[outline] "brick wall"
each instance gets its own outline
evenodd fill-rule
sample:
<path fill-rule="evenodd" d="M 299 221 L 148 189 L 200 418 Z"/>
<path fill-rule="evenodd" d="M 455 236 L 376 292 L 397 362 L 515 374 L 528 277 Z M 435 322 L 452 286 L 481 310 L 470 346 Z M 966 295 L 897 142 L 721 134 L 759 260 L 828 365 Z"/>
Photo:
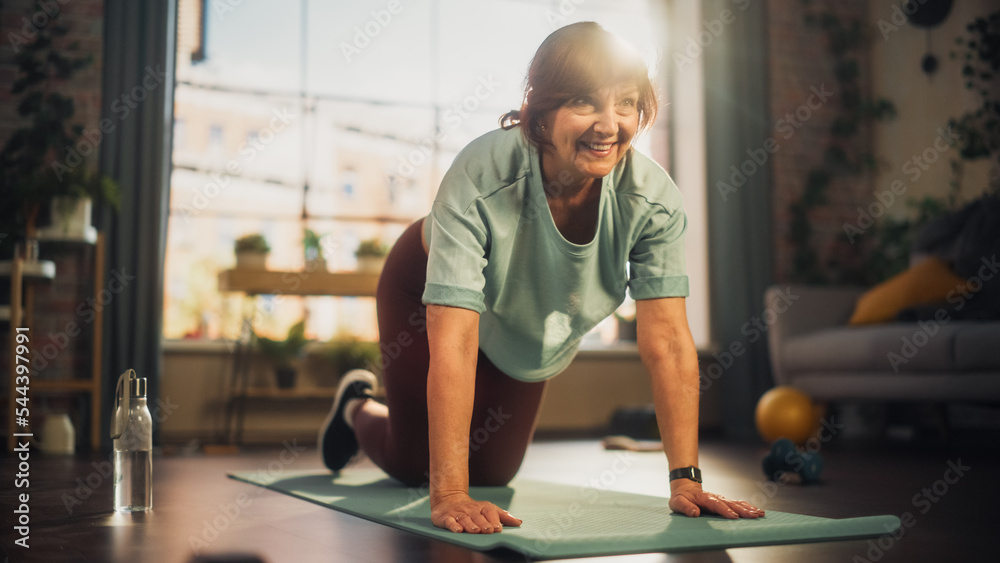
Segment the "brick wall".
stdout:
<path fill-rule="evenodd" d="M 90 66 L 78 72 L 74 78 L 64 85 L 64 93 L 72 92 L 76 108 L 75 121 L 86 126 L 95 126 L 100 115 L 103 32 L 103 0 L 48 0 L 42 3 L 49 6 L 49 10 L 59 9 L 58 23 L 69 27 L 69 33 L 58 40 L 57 45 L 67 46 L 75 42 L 79 44 L 79 53 L 92 55 L 94 61 Z M 38 8 L 33 0 L 5 0 L 0 8 L 0 99 L 0 143 L 5 142 L 13 130 L 20 125 L 16 112 L 16 100 L 9 92 L 16 77 L 15 52 L 22 41 L 29 41 L 38 24 L 49 25 L 50 19 L 44 10 Z"/>
<path fill-rule="evenodd" d="M 876 240 L 873 231 L 856 236 L 856 244 L 836 243 L 847 225 L 861 225 L 859 207 L 871 209 L 876 191 L 883 195 L 893 183 L 900 182 L 905 196 L 896 197 L 884 208 L 885 217 L 915 217 L 915 210 L 907 204 L 928 196 L 941 199 L 954 196 L 959 204 L 975 199 L 990 189 L 991 162 L 965 162 L 960 191 L 952 193 L 951 161 L 958 157 L 952 149 L 941 151 L 933 144 L 949 120 L 979 106 L 980 100 L 965 89 L 960 62 L 949 58 L 957 37 L 966 36 L 965 26 L 976 17 L 993 13 L 996 0 L 971 0 L 955 3 L 944 22 L 932 30 L 928 46 L 928 32 L 893 18 L 900 2 L 889 0 L 846 0 L 842 2 L 811 2 L 814 8 L 833 11 L 843 20 L 859 20 L 869 40 L 862 62 L 861 83 L 870 97 L 889 99 L 898 111 L 895 119 L 877 123 L 856 137 L 854 146 L 875 156 L 880 167 L 873 175 L 834 182 L 827 191 L 829 203 L 810 216 L 820 264 L 834 259 L 842 265 L 858 267 L 862 256 Z M 823 34 L 804 24 L 805 6 L 801 0 L 771 0 L 767 3 L 769 64 L 772 118 L 776 123 L 807 100 L 810 87 L 825 83 L 834 90 L 833 59 L 828 54 Z M 788 241 L 790 221 L 789 205 L 800 198 L 808 170 L 822 159 L 829 139 L 828 128 L 835 109 L 832 105 L 815 111 L 790 140 L 783 141 L 781 150 L 773 156 L 773 202 L 775 249 L 775 279 L 788 282 L 792 268 L 792 248 Z M 934 147 L 941 157 L 915 175 L 906 173 L 905 164 Z M 933 76 L 924 75 L 919 63 L 928 49 L 937 56 L 940 67 Z M 832 103 L 839 103 L 835 91 Z"/>
<path fill-rule="evenodd" d="M 91 372 L 91 348 L 93 335 L 92 308 L 88 301 L 93 295 L 94 247 L 90 245 L 55 243 L 42 243 L 40 254 L 45 259 L 53 260 L 56 265 L 56 278 L 50 282 L 35 284 L 34 322 L 31 328 L 33 364 L 40 379 L 67 379 L 88 377 Z"/>
<path fill-rule="evenodd" d="M 770 87 L 770 106 L 774 130 L 773 134 L 780 147 L 773 157 L 773 185 L 772 200 L 774 221 L 775 279 L 783 283 L 791 278 L 793 249 L 788 239 L 791 219 L 789 206 L 801 198 L 808 171 L 823 160 L 829 139 L 829 129 L 840 99 L 833 71 L 833 61 L 828 53 L 825 34 L 805 24 L 806 8 L 800 0 L 771 0 L 768 4 L 768 36 Z M 849 261 L 854 260 L 863 249 L 860 245 L 845 247 L 836 243 L 836 238 L 844 232 L 843 225 L 856 219 L 858 205 L 871 199 L 873 180 L 869 177 L 835 181 L 827 188 L 828 204 L 814 211 L 809 217 L 820 264 L 834 257 Z M 868 2 L 864 0 L 846 0 L 841 2 L 811 3 L 815 8 L 834 11 L 842 21 L 867 19 Z M 869 89 L 871 79 L 867 61 L 863 61 L 861 72 L 862 87 Z M 854 139 L 863 147 L 871 144 L 871 130 L 864 130 Z M 813 90 L 824 90 L 833 94 L 823 104 Z"/>
<path fill-rule="evenodd" d="M 59 10 L 58 23 L 69 28 L 69 33 L 55 43 L 64 47 L 78 42 L 80 55 L 89 54 L 93 59 L 92 64 L 79 72 L 73 79 L 59 86 L 60 92 L 73 96 L 76 112 L 72 121 L 90 129 L 96 127 L 100 117 L 104 0 L 47 0 L 40 4 L 26 0 L 5 0 L 0 8 L 0 129 L 0 145 L 4 144 L 14 130 L 23 124 L 16 113 L 17 99 L 9 93 L 16 76 L 15 54 L 22 41 L 30 41 L 37 27 L 51 25 L 50 13 Z M 46 379 L 85 378 L 90 376 L 90 346 L 93 329 L 77 311 L 93 293 L 93 245 L 41 243 L 40 258 L 55 261 L 57 271 L 55 281 L 36 284 L 32 336 L 32 351 L 39 366 L 44 365 L 37 377 Z M 83 327 L 77 336 L 70 323 L 75 322 Z M 3 346 L 4 353 L 8 353 L 7 346 Z M 8 290 L 4 283 L 4 295 Z"/>

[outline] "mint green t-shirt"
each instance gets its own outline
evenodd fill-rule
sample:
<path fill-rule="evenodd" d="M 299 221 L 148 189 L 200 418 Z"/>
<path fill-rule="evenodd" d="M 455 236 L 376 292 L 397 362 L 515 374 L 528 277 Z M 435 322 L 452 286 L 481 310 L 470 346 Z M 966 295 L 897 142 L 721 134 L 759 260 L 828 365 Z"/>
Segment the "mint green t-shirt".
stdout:
<path fill-rule="evenodd" d="M 516 129 L 492 131 L 471 142 L 456 158 L 444 178 L 423 228 L 430 246 L 423 303 L 461 307 L 480 313 L 479 338 L 481 351 L 503 372 L 522 381 L 538 381 L 553 377 L 565 369 L 575 355 L 582 337 L 623 303 L 626 287 L 635 300 L 688 295 L 683 245 L 686 220 L 679 191 L 667 173 L 649 158 L 632 149 L 603 181 L 596 235 L 588 244 L 574 244 L 561 236 L 549 210 L 541 177 L 539 154 Z"/>

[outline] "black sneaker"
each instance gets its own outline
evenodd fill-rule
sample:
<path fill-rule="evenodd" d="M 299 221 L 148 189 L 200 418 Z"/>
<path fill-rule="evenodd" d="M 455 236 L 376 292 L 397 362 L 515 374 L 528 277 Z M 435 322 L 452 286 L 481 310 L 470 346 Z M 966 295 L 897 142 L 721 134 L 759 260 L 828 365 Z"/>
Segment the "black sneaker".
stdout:
<path fill-rule="evenodd" d="M 347 404 L 351 399 L 371 398 L 371 392 L 377 384 L 376 377 L 369 371 L 357 369 L 348 372 L 342 376 L 332 408 L 320 430 L 318 442 L 324 464 L 332 471 L 338 471 L 348 464 L 358 452 L 359 446 L 354 431 L 347 423 L 344 417 Z"/>

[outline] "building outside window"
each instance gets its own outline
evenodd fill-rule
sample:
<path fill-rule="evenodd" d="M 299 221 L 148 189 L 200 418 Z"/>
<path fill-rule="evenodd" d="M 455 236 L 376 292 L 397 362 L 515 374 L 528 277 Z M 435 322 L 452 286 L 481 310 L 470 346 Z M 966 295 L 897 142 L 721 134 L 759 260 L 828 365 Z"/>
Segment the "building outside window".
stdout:
<path fill-rule="evenodd" d="M 361 2 L 354 5 L 306 0 L 296 3 L 246 2 L 201 10 L 186 9 L 182 0 L 179 21 L 175 122 L 167 248 L 164 333 L 166 338 L 232 339 L 237 336 L 244 311 L 241 296 L 218 292 L 217 275 L 234 264 L 233 241 L 248 233 L 263 233 L 272 248 L 267 267 L 274 270 L 302 271 L 305 265 L 302 241 L 306 227 L 319 234 L 329 271 L 350 271 L 356 267 L 354 250 L 362 239 L 379 238 L 391 244 L 409 224 L 427 214 L 439 182 L 455 155 L 471 140 L 497 127 L 498 116 L 520 105 L 525 72 L 535 49 L 552 30 L 574 21 L 593 20 L 633 42 L 656 65 L 663 32 L 656 0 L 594 0 L 584 3 L 529 2 L 522 0 L 399 2 L 395 14 L 381 3 Z M 345 333 L 373 341 L 377 336 L 374 301 L 367 298 L 297 297 L 258 298 L 256 324 L 262 334 L 281 335 L 300 318 L 308 318 L 309 336 L 323 340 Z M 667 167 L 666 129 L 661 126 L 637 141 L 637 148 Z M 205 25 L 204 43 L 189 46 L 184 29 Z"/>

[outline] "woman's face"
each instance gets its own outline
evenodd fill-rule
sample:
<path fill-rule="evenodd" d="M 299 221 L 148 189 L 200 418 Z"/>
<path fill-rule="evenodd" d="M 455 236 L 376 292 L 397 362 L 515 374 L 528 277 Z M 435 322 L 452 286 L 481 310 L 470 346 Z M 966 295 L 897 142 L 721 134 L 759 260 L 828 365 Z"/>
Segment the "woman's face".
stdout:
<path fill-rule="evenodd" d="M 568 178 L 580 183 L 605 177 L 626 154 L 639 125 L 638 98 L 638 87 L 632 83 L 625 83 L 574 98 L 541 119 L 552 145 L 545 148 L 542 165 L 547 181 Z"/>

